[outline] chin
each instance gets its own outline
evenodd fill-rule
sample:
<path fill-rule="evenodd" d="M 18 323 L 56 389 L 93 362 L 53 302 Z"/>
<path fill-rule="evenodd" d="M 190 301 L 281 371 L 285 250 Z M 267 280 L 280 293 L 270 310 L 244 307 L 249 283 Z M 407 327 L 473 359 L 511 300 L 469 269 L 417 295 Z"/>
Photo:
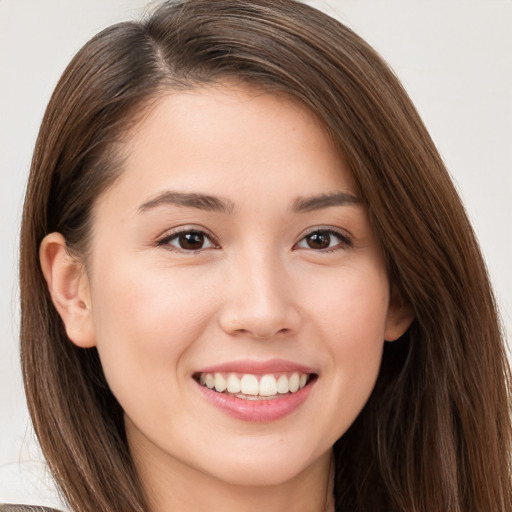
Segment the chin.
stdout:
<path fill-rule="evenodd" d="M 317 455 L 297 450 L 297 444 L 288 450 L 276 448 L 263 449 L 255 446 L 253 450 L 247 450 L 242 451 L 234 448 L 229 454 L 225 454 L 221 457 L 212 455 L 211 461 L 205 461 L 209 467 L 207 472 L 219 479 L 236 486 L 277 486 L 294 479 L 307 469 L 316 464 L 330 458 L 331 449 L 329 446 L 327 451 Z"/>

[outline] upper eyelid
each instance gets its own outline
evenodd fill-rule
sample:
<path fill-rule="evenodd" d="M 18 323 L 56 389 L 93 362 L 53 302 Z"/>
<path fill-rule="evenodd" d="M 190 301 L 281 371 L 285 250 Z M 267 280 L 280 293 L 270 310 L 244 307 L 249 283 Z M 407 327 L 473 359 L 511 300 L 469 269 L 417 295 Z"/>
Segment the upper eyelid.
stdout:
<path fill-rule="evenodd" d="M 343 229 L 330 226 L 320 227 L 317 226 L 310 229 L 303 233 L 301 236 L 293 246 L 291 251 L 300 250 L 310 250 L 316 253 L 330 253 L 338 251 L 341 249 L 348 249 L 354 247 L 354 240 L 352 235 Z M 333 247 L 318 249 L 300 247 L 300 244 L 304 241 L 306 237 L 317 232 L 327 232 L 334 235 L 339 238 L 339 243 Z"/>
<path fill-rule="evenodd" d="M 183 233 L 192 232 L 199 232 L 204 234 L 214 241 L 216 239 L 215 235 L 209 230 L 203 226 L 191 224 L 185 224 L 165 231 L 160 235 L 157 238 L 158 241 L 172 237 Z"/>
<path fill-rule="evenodd" d="M 337 228 L 332 226 L 314 226 L 306 230 L 299 236 L 298 241 L 302 240 L 304 238 L 309 235 L 320 231 L 324 231 L 328 232 L 333 233 L 349 241 L 353 241 L 353 236 L 347 231 L 341 228 Z"/>
<path fill-rule="evenodd" d="M 209 230 L 203 226 L 192 224 L 187 224 L 175 227 L 165 232 L 157 237 L 157 244 L 163 243 L 183 233 L 192 232 L 200 232 L 209 238 L 211 242 L 220 247 L 217 237 Z M 307 236 L 316 232 L 323 231 L 332 233 L 338 236 L 351 245 L 353 242 L 353 235 L 344 229 L 332 226 L 324 225 L 319 225 L 317 226 L 312 226 L 301 233 L 294 245 L 295 246 Z"/>
<path fill-rule="evenodd" d="M 163 246 L 171 240 L 183 233 L 196 232 L 201 233 L 206 236 L 215 247 L 212 248 L 220 248 L 220 245 L 217 239 L 210 231 L 203 227 L 194 225 L 184 225 L 172 229 L 165 232 L 156 239 L 156 246 Z M 204 249 L 199 249 L 196 251 L 200 251 Z M 191 251 L 185 251 L 188 252 L 193 252 Z"/>

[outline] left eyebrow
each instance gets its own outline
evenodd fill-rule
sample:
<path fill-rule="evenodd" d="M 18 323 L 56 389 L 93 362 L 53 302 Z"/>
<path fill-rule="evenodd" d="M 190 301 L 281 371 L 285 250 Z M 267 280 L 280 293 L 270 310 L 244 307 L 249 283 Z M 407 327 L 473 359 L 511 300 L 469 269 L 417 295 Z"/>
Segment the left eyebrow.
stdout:
<path fill-rule="evenodd" d="M 336 193 L 325 194 L 321 194 L 317 196 L 305 197 L 300 197 L 294 200 L 292 206 L 293 212 L 303 213 L 318 210 L 335 206 L 356 205 L 361 204 L 361 200 L 356 196 L 349 193 L 341 192 L 334 192 Z"/>

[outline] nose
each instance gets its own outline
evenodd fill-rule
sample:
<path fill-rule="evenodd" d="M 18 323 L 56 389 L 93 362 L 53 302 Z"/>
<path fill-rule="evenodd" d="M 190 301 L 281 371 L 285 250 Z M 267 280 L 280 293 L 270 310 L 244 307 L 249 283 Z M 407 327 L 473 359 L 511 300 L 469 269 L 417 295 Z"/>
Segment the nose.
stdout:
<path fill-rule="evenodd" d="M 240 258 L 230 269 L 226 281 L 226 294 L 220 314 L 220 326 L 227 333 L 231 335 L 243 335 L 258 339 L 268 339 L 278 336 L 290 335 L 297 332 L 300 327 L 302 321 L 300 313 L 295 302 L 293 280 L 288 272 L 284 269 L 277 256 L 258 256 L 248 258 Z"/>

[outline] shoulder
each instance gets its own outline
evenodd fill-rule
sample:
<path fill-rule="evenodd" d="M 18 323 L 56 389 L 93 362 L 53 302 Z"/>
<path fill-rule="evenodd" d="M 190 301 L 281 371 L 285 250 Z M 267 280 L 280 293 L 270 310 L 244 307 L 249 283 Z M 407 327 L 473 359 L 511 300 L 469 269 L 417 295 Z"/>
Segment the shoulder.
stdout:
<path fill-rule="evenodd" d="M 56 509 L 47 507 L 30 505 L 14 504 L 0 504 L 0 512 L 61 512 Z"/>

